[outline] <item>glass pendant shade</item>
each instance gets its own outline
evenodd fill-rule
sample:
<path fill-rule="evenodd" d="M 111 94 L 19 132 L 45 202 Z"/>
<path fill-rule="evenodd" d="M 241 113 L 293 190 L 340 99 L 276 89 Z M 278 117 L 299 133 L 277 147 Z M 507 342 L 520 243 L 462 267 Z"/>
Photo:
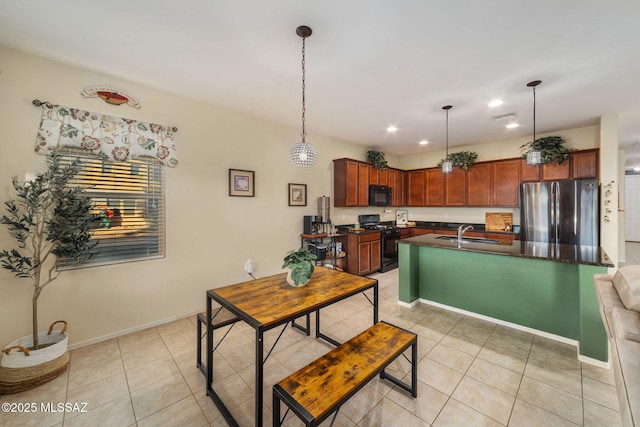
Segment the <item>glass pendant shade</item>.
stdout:
<path fill-rule="evenodd" d="M 309 168 L 314 166 L 317 160 L 317 151 L 313 145 L 306 143 L 305 138 L 306 134 L 305 129 L 305 114 L 306 110 L 305 101 L 305 41 L 312 33 L 311 27 L 303 26 L 299 26 L 296 30 L 296 34 L 302 38 L 302 115 L 302 141 L 293 145 L 290 151 L 290 159 L 293 166 L 296 167 Z"/>
<path fill-rule="evenodd" d="M 526 163 L 529 165 L 536 165 L 541 164 L 541 152 L 539 151 L 529 151 L 526 156 Z"/>
<path fill-rule="evenodd" d="M 452 171 L 452 162 L 447 160 L 448 161 L 443 162 L 442 165 L 442 172 L 445 173 L 451 173 Z"/>
<path fill-rule="evenodd" d="M 298 167 L 308 168 L 314 166 L 317 160 L 317 151 L 313 145 L 305 142 L 298 142 L 291 148 L 290 153 L 290 159 L 293 166 Z"/>

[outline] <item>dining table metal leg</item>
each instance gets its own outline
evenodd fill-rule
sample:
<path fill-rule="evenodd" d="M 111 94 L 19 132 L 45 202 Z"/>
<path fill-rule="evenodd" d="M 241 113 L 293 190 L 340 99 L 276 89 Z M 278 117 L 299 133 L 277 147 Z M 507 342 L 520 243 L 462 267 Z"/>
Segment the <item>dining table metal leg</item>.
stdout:
<path fill-rule="evenodd" d="M 256 330 L 256 355 L 255 362 L 256 366 L 255 381 L 256 392 L 255 399 L 255 426 L 260 427 L 263 425 L 263 386 L 264 388 L 263 374 L 264 366 L 263 353 L 264 341 L 263 343 L 264 334 L 262 328 L 258 327 Z"/>

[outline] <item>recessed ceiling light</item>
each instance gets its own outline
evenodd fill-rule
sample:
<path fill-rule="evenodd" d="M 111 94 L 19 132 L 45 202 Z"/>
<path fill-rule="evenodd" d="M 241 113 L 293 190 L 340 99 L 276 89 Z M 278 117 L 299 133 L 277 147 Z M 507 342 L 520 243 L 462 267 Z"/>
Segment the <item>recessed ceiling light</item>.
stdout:
<path fill-rule="evenodd" d="M 519 124 L 517 123 L 511 123 L 507 125 L 506 124 L 506 128 L 511 129 L 519 127 Z"/>
<path fill-rule="evenodd" d="M 418 142 L 420 143 L 418 144 L 422 145 L 426 145 L 430 142 L 428 140 L 424 139 Z"/>
<path fill-rule="evenodd" d="M 387 132 L 392 133 L 396 132 L 399 129 L 394 125 L 392 125 L 386 128 Z"/>
<path fill-rule="evenodd" d="M 499 106 L 503 104 L 503 101 L 499 99 L 495 99 L 490 102 L 489 102 L 488 106 L 491 107 L 495 107 Z"/>

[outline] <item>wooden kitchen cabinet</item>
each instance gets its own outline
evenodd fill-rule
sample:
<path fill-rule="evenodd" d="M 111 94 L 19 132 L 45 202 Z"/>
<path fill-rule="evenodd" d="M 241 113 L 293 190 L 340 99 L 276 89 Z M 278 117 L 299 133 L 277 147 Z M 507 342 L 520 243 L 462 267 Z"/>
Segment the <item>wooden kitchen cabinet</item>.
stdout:
<path fill-rule="evenodd" d="M 554 160 L 548 163 L 541 166 L 542 172 L 542 181 L 557 180 L 565 180 L 570 179 L 570 159 L 568 159 L 559 164 L 557 160 Z"/>
<path fill-rule="evenodd" d="M 389 169 L 388 172 L 388 185 L 391 189 L 392 193 L 392 201 L 391 206 L 400 206 L 397 202 L 398 185 L 397 182 L 398 175 L 398 171 L 393 169 Z"/>
<path fill-rule="evenodd" d="M 402 239 L 412 237 L 412 229 L 410 228 L 401 228 L 400 231 L 400 239 Z"/>
<path fill-rule="evenodd" d="M 370 167 L 368 164 L 358 163 L 358 206 L 369 206 L 369 201 L 368 199 L 369 195 L 369 179 Z"/>
<path fill-rule="evenodd" d="M 493 179 L 492 192 L 492 206 L 519 206 L 520 168 L 520 159 L 512 159 L 510 160 L 496 161 L 491 163 L 491 167 Z"/>
<path fill-rule="evenodd" d="M 398 170 L 398 178 L 397 182 L 398 186 L 397 199 L 397 206 L 407 206 L 407 172 Z"/>
<path fill-rule="evenodd" d="M 381 236 L 380 232 L 375 232 L 371 233 L 361 233 L 363 234 L 349 233 L 347 236 L 347 272 L 352 274 L 361 275 L 365 275 L 373 273 L 377 271 L 381 268 Z"/>
<path fill-rule="evenodd" d="M 422 170 L 414 170 L 407 172 L 407 183 L 408 181 L 407 190 L 407 202 L 408 206 L 425 206 L 425 187 L 426 185 L 425 170 L 421 169 Z"/>
<path fill-rule="evenodd" d="M 355 207 L 359 206 L 359 162 L 348 159 L 336 159 L 334 162 L 334 207 Z"/>
<path fill-rule="evenodd" d="M 488 239 L 501 240 L 516 240 L 516 235 L 512 234 L 507 234 L 493 233 L 487 232 L 484 237 Z"/>
<path fill-rule="evenodd" d="M 491 163 L 487 162 L 477 163 L 470 166 L 467 171 L 466 187 L 467 201 L 467 206 L 491 206 Z"/>
<path fill-rule="evenodd" d="M 465 170 L 455 167 L 454 167 L 450 173 L 444 174 L 444 205 L 446 206 L 461 207 L 466 206 L 466 186 L 467 174 Z"/>
<path fill-rule="evenodd" d="M 572 179 L 589 178 L 598 178 L 598 149 L 592 150 L 584 150 L 570 153 L 570 157 L 572 169 Z"/>
<path fill-rule="evenodd" d="M 425 205 L 431 207 L 444 206 L 444 193 L 443 189 L 444 185 L 443 174 L 440 168 L 428 169 L 425 172 Z"/>
<path fill-rule="evenodd" d="M 432 234 L 435 232 L 431 229 L 421 228 L 411 228 L 411 237 L 428 234 Z"/>
<path fill-rule="evenodd" d="M 520 163 L 520 167 L 521 179 L 522 182 L 533 182 L 540 181 L 541 168 L 540 165 L 529 165 L 526 163 L 526 159 L 522 159 Z"/>

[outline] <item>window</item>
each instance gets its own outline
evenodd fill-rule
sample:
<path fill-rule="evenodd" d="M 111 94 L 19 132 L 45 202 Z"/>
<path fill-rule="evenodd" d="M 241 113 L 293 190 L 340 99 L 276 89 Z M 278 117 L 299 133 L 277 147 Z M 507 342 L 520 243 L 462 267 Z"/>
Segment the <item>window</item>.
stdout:
<path fill-rule="evenodd" d="M 81 158 L 81 168 L 74 183 L 84 188 L 92 201 L 93 228 L 92 233 L 93 239 L 98 243 L 95 249 L 98 253 L 87 262 L 79 265 L 70 260 L 58 259 L 58 268 L 77 268 L 95 265 L 103 265 L 164 257 L 165 248 L 164 177 L 163 166 L 155 159 L 142 157 L 122 162 L 111 161 L 90 152 L 76 149 L 67 149 L 68 161 Z"/>

